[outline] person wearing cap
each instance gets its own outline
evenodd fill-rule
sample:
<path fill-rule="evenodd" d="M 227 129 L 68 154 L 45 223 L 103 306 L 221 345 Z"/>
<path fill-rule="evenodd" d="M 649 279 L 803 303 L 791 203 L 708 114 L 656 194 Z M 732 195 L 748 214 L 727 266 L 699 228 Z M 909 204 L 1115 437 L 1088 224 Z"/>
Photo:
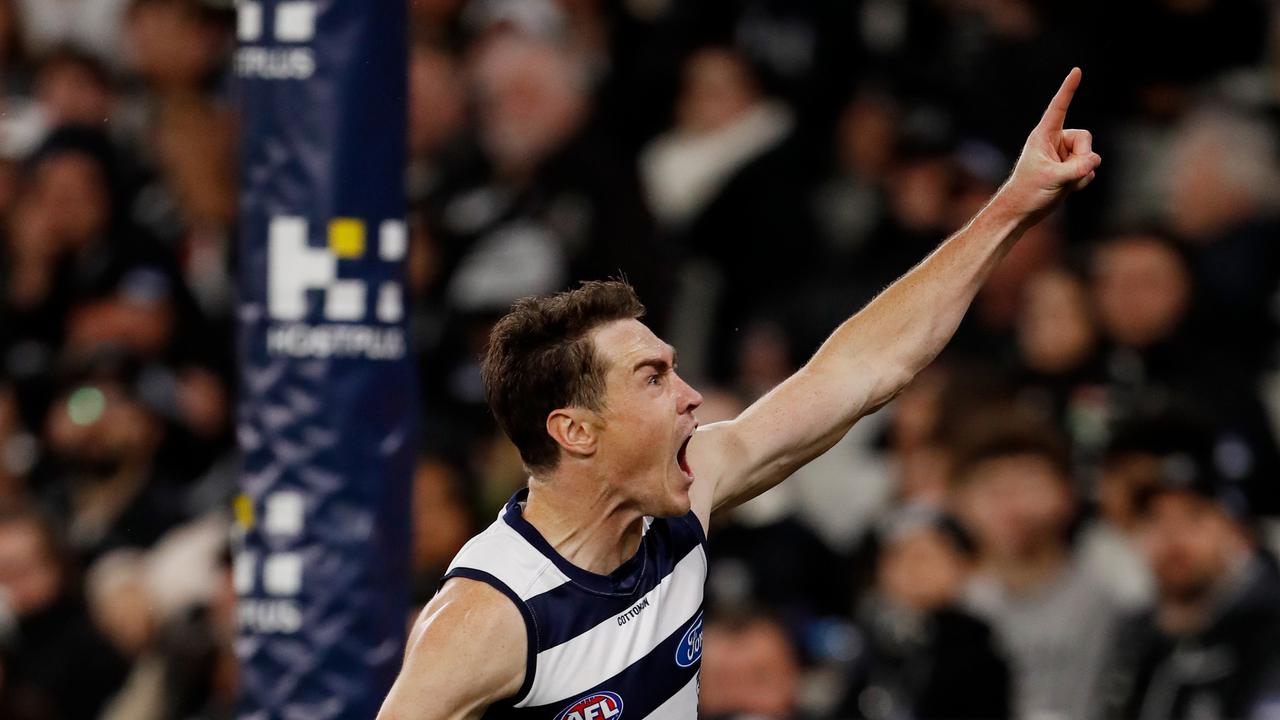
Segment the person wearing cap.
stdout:
<path fill-rule="evenodd" d="M 1225 481 L 1216 465 L 1212 437 L 1200 442 L 1190 442 L 1160 457 L 1156 482 L 1138 494 L 1136 505 L 1141 546 L 1155 578 L 1156 596 L 1154 608 L 1129 620 L 1118 635 L 1114 672 L 1109 673 L 1108 716 L 1119 718 L 1258 718 L 1261 700 L 1277 697 L 1277 672 L 1280 668 L 1280 577 L 1273 560 L 1257 547 L 1248 530 L 1249 508 L 1237 485 Z"/>

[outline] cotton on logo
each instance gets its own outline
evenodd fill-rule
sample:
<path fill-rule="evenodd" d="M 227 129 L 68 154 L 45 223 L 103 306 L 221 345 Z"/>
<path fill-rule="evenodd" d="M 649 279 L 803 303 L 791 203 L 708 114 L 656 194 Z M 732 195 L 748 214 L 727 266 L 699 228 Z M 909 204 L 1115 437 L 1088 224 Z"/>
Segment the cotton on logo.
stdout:
<path fill-rule="evenodd" d="M 621 717 L 623 704 L 619 694 L 607 691 L 601 691 L 579 699 L 556 716 L 554 720 L 615 720 Z"/>
<path fill-rule="evenodd" d="M 324 294 L 323 317 L 326 321 L 363 321 L 367 312 L 367 287 L 365 281 L 357 279 L 340 279 L 337 274 L 338 259 L 358 259 L 366 253 L 365 223 L 357 219 L 341 218 L 329 221 L 327 247 L 311 247 L 308 242 L 308 223 L 303 217 L 281 216 L 271 219 L 268 232 L 268 314 L 273 320 L 300 321 L 305 319 L 308 311 L 308 291 L 319 290 Z M 386 220 L 380 224 L 378 236 L 379 256 L 383 261 L 396 261 L 404 257 L 407 241 L 405 224 L 399 220 Z M 385 323 L 396 323 L 403 317 L 402 289 L 397 281 L 383 281 L 378 288 L 375 313 L 378 320 Z"/>
<path fill-rule="evenodd" d="M 314 37 L 316 9 L 314 0 L 287 0 L 275 4 L 272 27 L 274 40 L 281 43 L 307 43 Z M 259 0 L 243 0 L 237 7 L 237 36 L 240 41 L 246 43 L 259 42 L 263 35 L 264 25 L 263 3 Z"/>

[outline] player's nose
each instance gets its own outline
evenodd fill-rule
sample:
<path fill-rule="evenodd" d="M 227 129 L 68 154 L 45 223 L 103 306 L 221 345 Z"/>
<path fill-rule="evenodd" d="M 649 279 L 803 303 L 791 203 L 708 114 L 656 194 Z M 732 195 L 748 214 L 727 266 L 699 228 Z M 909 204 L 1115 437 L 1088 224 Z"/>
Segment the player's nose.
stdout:
<path fill-rule="evenodd" d="M 679 381 L 682 389 L 682 397 L 681 412 L 692 412 L 703 403 L 703 396 L 695 389 L 681 378 Z"/>

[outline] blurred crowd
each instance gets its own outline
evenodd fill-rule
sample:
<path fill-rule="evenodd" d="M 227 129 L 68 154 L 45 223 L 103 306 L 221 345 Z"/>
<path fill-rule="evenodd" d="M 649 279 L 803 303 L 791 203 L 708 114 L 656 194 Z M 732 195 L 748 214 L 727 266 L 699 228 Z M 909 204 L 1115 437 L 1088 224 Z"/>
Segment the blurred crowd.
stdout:
<path fill-rule="evenodd" d="M 1024 237 L 983 289 L 950 349 L 900 396 L 791 481 L 728 514 L 713 527 L 701 700 L 704 718 L 1280 718 L 1280 574 L 1273 552 L 1280 509 L 1280 336 L 1280 6 L 1273 0 L 411 0 L 409 99 L 410 296 L 424 420 L 414 487 L 414 603 L 426 602 L 451 556 L 525 480 L 517 453 L 498 433 L 484 405 L 477 361 L 491 323 L 517 298 L 622 274 L 641 292 L 651 326 L 680 349 L 682 374 L 705 392 L 701 423 L 731 417 L 797 368 L 831 329 L 968 220 L 998 187 L 1051 94 L 1073 64 L 1085 75 L 1067 124 L 1091 129 L 1105 162 L 1096 183 Z M 233 7 L 213 0 L 0 0 L 0 718 L 230 718 L 237 684 L 231 645 L 236 619 L 227 545 L 237 478 L 232 427 L 237 149 Z"/>

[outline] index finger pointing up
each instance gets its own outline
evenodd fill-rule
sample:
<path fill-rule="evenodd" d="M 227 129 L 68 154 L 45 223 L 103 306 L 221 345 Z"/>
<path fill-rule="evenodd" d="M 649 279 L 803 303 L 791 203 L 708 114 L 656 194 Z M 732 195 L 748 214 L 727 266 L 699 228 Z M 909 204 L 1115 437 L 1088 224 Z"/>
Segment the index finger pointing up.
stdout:
<path fill-rule="evenodd" d="M 1066 114 L 1074 94 L 1080 83 L 1082 75 L 1080 68 L 1074 67 L 1065 79 L 1047 108 L 1039 124 L 1043 129 L 1061 130 L 1064 126 Z"/>

